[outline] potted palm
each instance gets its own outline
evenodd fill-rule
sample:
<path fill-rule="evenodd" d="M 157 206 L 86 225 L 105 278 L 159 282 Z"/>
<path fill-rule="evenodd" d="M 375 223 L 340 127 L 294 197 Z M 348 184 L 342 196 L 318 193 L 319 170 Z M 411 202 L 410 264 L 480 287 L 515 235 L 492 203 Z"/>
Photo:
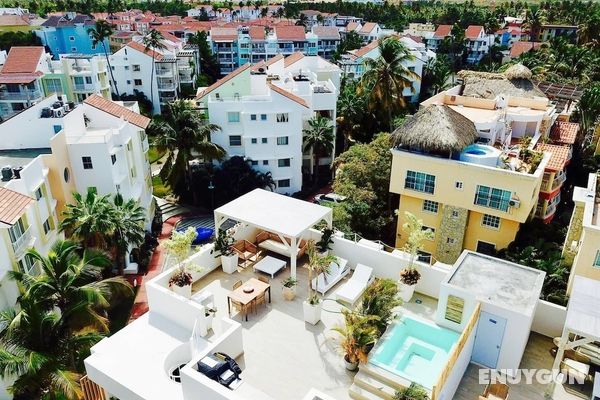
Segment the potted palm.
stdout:
<path fill-rule="evenodd" d="M 294 299 L 296 294 L 296 287 L 298 282 L 295 278 L 291 277 L 289 277 L 283 281 L 283 285 L 282 290 L 284 299 L 290 301 Z"/>
<path fill-rule="evenodd" d="M 212 252 L 216 252 L 215 258 L 220 257 L 222 268 L 225 273 L 231 274 L 237 271 L 238 256 L 232 248 L 234 241 L 233 236 L 229 234 L 226 230 L 219 230 L 219 231 L 214 244 L 214 248 Z"/>
<path fill-rule="evenodd" d="M 337 257 L 330 255 L 323 255 L 319 253 L 314 240 L 310 240 L 307 245 L 307 252 L 309 260 L 308 265 L 308 297 L 303 303 L 303 308 L 304 320 L 310 324 L 315 325 L 319 322 L 321 313 L 321 300 L 316 288 L 313 289 L 312 281 L 313 276 L 317 276 L 322 273 L 328 273 L 330 264 L 337 262 Z"/>
<path fill-rule="evenodd" d="M 374 316 L 379 317 L 372 323 L 378 329 L 378 338 L 386 331 L 388 325 L 392 323 L 396 315 L 394 310 L 402 304 L 402 300 L 398 296 L 398 285 L 396 281 L 392 279 L 376 279 L 367 287 L 357 308 L 357 312 L 365 316 Z"/>
<path fill-rule="evenodd" d="M 375 316 L 363 315 L 345 309 L 343 312 L 345 322 L 344 326 L 339 326 L 332 329 L 340 334 L 342 338 L 340 345 L 344 353 L 345 366 L 348 371 L 355 371 L 358 367 L 359 363 L 366 363 L 368 360 L 368 354 L 378 337 L 378 331 L 373 322 L 379 318 Z"/>
<path fill-rule="evenodd" d="M 163 243 L 169 254 L 175 258 L 177 267 L 175 271 L 171 276 L 169 280 L 169 286 L 174 292 L 187 298 L 191 297 L 193 278 L 186 265 L 186 259 L 188 258 L 192 243 L 196 239 L 197 233 L 195 229 L 191 227 L 184 232 L 173 231 L 171 238 Z"/>
<path fill-rule="evenodd" d="M 410 255 L 408 266 L 400 272 L 400 296 L 404 302 L 409 302 L 414 294 L 415 286 L 418 282 L 420 278 L 420 274 L 413 265 L 419 252 L 423 249 L 423 240 L 433 240 L 434 236 L 433 232 L 429 229 L 423 229 L 423 222 L 413 214 L 407 211 L 405 214 L 407 222 L 403 226 L 403 230 L 408 233 L 407 240 L 403 249 Z"/>

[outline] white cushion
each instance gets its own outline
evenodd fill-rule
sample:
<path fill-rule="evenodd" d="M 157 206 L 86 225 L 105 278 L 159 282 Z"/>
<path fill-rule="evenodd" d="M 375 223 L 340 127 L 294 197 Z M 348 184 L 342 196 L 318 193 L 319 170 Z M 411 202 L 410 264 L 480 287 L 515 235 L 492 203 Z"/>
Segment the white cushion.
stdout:
<path fill-rule="evenodd" d="M 291 255 L 291 248 L 281 242 L 269 239 L 259 243 L 259 247 L 288 257 Z M 299 248 L 298 250 L 297 254 L 299 252 Z"/>

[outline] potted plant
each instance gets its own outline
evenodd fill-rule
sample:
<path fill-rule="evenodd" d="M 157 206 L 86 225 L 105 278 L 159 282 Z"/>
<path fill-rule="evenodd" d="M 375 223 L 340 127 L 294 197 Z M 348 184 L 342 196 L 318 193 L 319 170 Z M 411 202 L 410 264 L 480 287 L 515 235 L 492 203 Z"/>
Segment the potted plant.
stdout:
<path fill-rule="evenodd" d="M 177 268 L 171 276 L 169 280 L 169 286 L 174 292 L 187 298 L 191 297 L 193 278 L 191 274 L 186 267 L 186 259 L 188 258 L 192 243 L 196 239 L 197 233 L 195 229 L 191 227 L 184 232 L 173 231 L 171 238 L 163 243 L 170 255 L 174 256 Z"/>
<path fill-rule="evenodd" d="M 396 392 L 393 398 L 395 400 L 428 400 L 430 399 L 428 391 L 422 386 L 416 383 L 412 382 L 409 387 L 396 391 Z"/>
<path fill-rule="evenodd" d="M 346 369 L 350 371 L 355 371 L 358 367 L 359 363 L 366 363 L 368 360 L 368 353 L 378 337 L 378 331 L 373 322 L 379 318 L 375 316 L 364 315 L 348 310 L 343 311 L 345 325 L 333 328 L 333 330 L 340 334 L 342 338 L 340 345 L 344 353 L 344 358 Z"/>
<path fill-rule="evenodd" d="M 321 300 L 318 293 L 312 284 L 313 275 L 317 277 L 322 273 L 328 273 L 331 262 L 337 262 L 337 257 L 330 255 L 325 255 L 319 254 L 314 240 L 310 240 L 307 245 L 308 261 L 308 295 L 307 300 L 303 302 L 303 308 L 304 320 L 309 323 L 315 325 L 319 322 L 321 313 Z"/>
<path fill-rule="evenodd" d="M 283 281 L 283 285 L 282 290 L 284 299 L 290 301 L 294 299 L 296 294 L 296 287 L 298 283 L 296 279 L 292 277 L 289 277 Z"/>
<path fill-rule="evenodd" d="M 316 242 L 316 246 L 319 252 L 326 255 L 331 248 L 330 246 L 333 242 L 332 238 L 334 234 L 335 230 L 326 226 L 321 230 L 322 235 L 320 241 Z"/>
<path fill-rule="evenodd" d="M 419 251 L 423 249 L 423 240 L 433 240 L 434 236 L 433 232 L 429 229 L 423 229 L 423 222 L 413 214 L 407 211 L 405 214 L 407 222 L 403 223 L 403 230 L 408 233 L 407 240 L 403 248 L 405 252 L 409 253 L 409 262 L 407 267 L 401 271 L 400 278 L 400 295 L 403 301 L 409 302 L 413 295 L 415 290 L 415 286 L 420 278 L 420 274 L 414 267 L 414 263 L 417 257 Z"/>
<path fill-rule="evenodd" d="M 212 252 L 216 252 L 215 258 L 220 257 L 222 268 L 225 273 L 231 274 L 237 271 L 238 259 L 238 255 L 232 248 L 234 241 L 233 236 L 229 234 L 226 230 L 219 230 L 219 231 L 214 244 L 214 248 Z"/>
<path fill-rule="evenodd" d="M 369 315 L 379 317 L 372 322 L 378 331 L 378 337 L 381 337 L 389 325 L 394 319 L 396 314 L 393 310 L 402 304 L 399 294 L 398 283 L 392 279 L 376 279 L 367 287 L 357 308 L 357 312 L 365 316 Z"/>

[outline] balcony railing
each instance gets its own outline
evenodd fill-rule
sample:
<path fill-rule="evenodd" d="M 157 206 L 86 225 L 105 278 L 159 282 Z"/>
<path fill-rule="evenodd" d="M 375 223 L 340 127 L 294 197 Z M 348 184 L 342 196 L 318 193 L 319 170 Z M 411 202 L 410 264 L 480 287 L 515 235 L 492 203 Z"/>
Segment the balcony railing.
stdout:
<path fill-rule="evenodd" d="M 173 76 L 173 70 L 168 68 L 157 68 L 156 71 L 156 75 L 160 77 L 161 76 Z"/>
<path fill-rule="evenodd" d="M 83 91 L 90 92 L 94 91 L 94 86 L 91 84 L 73 84 L 73 89 L 76 91 Z"/>
<path fill-rule="evenodd" d="M 20 100 L 25 101 L 30 100 L 34 100 L 38 99 L 42 97 L 41 91 L 37 90 L 27 90 L 29 91 L 12 92 L 0 91 L 0 100 L 13 100 L 18 101 Z"/>
<path fill-rule="evenodd" d="M 157 86 L 159 90 L 175 90 L 176 86 L 175 82 L 169 82 L 161 83 L 159 82 Z"/>
<path fill-rule="evenodd" d="M 23 234 L 12 243 L 13 249 L 15 253 L 16 256 L 23 254 L 26 250 L 27 245 L 30 243 L 31 237 L 31 232 L 29 227 L 28 227 Z"/>

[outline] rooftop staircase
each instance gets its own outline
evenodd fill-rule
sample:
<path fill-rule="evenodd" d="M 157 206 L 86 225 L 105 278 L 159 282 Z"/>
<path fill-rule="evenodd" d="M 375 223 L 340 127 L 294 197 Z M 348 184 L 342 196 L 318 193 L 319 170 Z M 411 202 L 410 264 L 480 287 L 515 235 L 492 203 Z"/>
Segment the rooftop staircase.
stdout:
<path fill-rule="evenodd" d="M 355 375 L 354 382 L 349 389 L 349 393 L 350 397 L 356 400 L 392 400 L 396 391 L 405 387 L 401 378 L 394 376 L 375 366 L 367 364 L 360 366 L 360 371 Z"/>

